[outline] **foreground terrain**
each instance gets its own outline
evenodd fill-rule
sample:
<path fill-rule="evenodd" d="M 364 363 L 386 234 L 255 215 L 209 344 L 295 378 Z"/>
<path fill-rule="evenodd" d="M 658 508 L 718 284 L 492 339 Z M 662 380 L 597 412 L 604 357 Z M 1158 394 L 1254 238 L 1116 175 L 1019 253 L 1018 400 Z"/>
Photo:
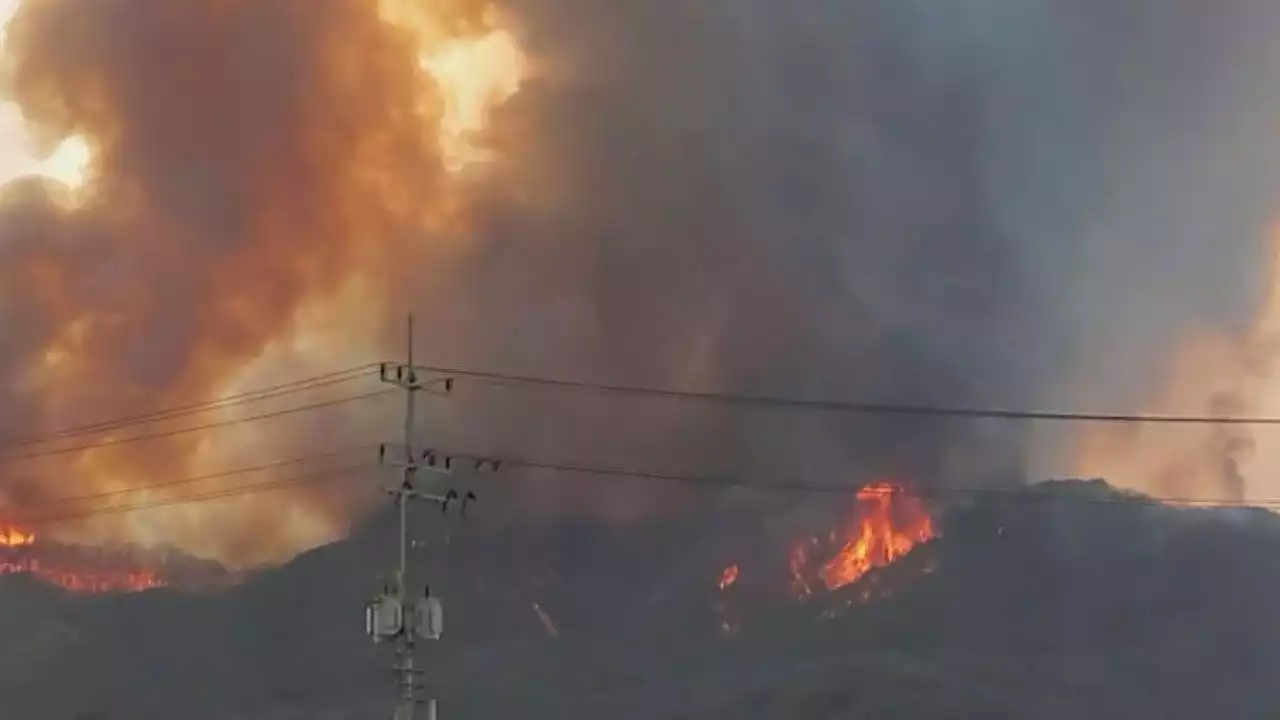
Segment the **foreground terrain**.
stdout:
<path fill-rule="evenodd" d="M 629 718 L 1035 718 L 1274 718 L 1280 709 L 1280 519 L 1254 510 L 1176 510 L 1122 498 L 1100 484 L 1069 483 L 971 500 L 940 512 L 940 536 L 848 587 L 798 600 L 758 518 L 674 518 L 623 529 L 582 522 L 466 528 L 422 552 L 447 603 L 445 636 L 428 662 L 447 718 Z M 195 595 L 164 588 L 126 595 L 77 596 L 22 574 L 0 577 L 0 690 L 4 717 L 47 719 L 370 719 L 390 716 L 389 657 L 364 638 L 361 608 L 391 555 L 391 525 L 377 517 L 353 537 L 251 577 L 231 590 Z M 717 583 L 726 559 L 742 561 L 741 577 L 722 591 Z"/>

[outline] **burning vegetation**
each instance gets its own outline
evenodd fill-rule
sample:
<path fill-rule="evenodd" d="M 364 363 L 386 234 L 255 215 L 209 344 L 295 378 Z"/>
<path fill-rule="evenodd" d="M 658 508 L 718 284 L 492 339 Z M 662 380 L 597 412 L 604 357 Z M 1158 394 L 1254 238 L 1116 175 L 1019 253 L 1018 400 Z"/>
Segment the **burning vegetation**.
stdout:
<path fill-rule="evenodd" d="M 214 563 L 196 560 L 185 555 L 127 547 L 91 547 L 39 541 L 35 533 L 11 526 L 0 525 L 0 575 L 28 574 L 71 592 L 92 594 L 137 592 L 155 588 L 173 586 L 194 590 L 225 586 L 233 579 L 224 569 Z"/>
<path fill-rule="evenodd" d="M 866 486 L 858 492 L 856 513 L 843 530 L 830 532 L 825 538 L 815 535 L 798 542 L 790 551 L 789 566 L 794 594 L 801 598 L 812 596 L 815 586 L 820 585 L 830 592 L 857 582 L 873 569 L 891 564 L 908 554 L 917 546 L 936 536 L 932 518 L 921 500 L 909 493 L 904 486 L 891 482 L 879 481 Z"/>
<path fill-rule="evenodd" d="M 37 545 L 36 534 L 12 527 L 0 527 L 0 575 L 13 574 L 30 574 L 70 591 L 83 593 L 135 592 L 167 585 L 154 570 L 132 566 L 118 558 L 105 558 L 100 550 L 93 552 L 96 562 L 90 561 L 85 551 L 61 545 Z"/>
<path fill-rule="evenodd" d="M 922 544 L 938 536 L 933 519 L 926 505 L 903 484 L 887 481 L 878 481 L 861 488 L 856 495 L 856 504 L 848 520 L 840 530 L 807 536 L 795 543 L 789 551 L 787 567 L 790 577 L 790 595 L 797 600 L 805 600 L 820 592 L 833 592 L 867 579 L 859 594 L 862 601 L 884 596 L 892 591 L 878 582 L 879 576 L 867 576 L 875 569 L 888 566 L 902 559 Z M 731 564 L 724 567 L 716 581 L 720 596 L 714 606 L 722 632 L 733 635 L 740 630 L 741 624 L 731 602 L 731 591 L 740 579 L 740 565 Z M 836 610 L 823 611 L 823 617 L 832 617 Z M 841 606 L 851 606 L 855 600 L 847 599 Z"/>

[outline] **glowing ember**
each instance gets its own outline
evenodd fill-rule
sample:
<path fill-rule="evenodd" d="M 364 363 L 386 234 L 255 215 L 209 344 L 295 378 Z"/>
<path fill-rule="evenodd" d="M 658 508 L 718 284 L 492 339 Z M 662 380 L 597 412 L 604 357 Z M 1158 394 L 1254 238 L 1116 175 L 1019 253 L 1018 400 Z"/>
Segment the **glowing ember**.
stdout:
<path fill-rule="evenodd" d="M 30 574 L 70 591 L 80 593 L 135 592 L 167 585 L 156 573 L 150 570 L 118 567 L 112 562 L 102 563 L 100 567 L 79 567 L 89 563 L 77 562 L 67 548 L 49 548 L 47 555 L 42 548 L 37 548 L 35 534 L 8 526 L 0 526 L 0 575 L 13 574 Z"/>
<path fill-rule="evenodd" d="M 736 564 L 726 567 L 722 573 L 718 584 L 719 590 L 724 590 L 735 583 L 738 578 L 739 572 L 739 568 Z"/>
<path fill-rule="evenodd" d="M 808 538 L 793 547 L 789 558 L 793 593 L 802 598 L 811 595 L 814 576 L 830 591 L 855 583 L 874 568 L 887 565 L 903 557 L 919 544 L 935 537 L 932 519 L 920 500 L 907 494 L 900 485 L 884 482 L 876 482 L 865 487 L 857 493 L 858 509 L 856 521 L 849 526 L 842 537 L 833 535 L 830 539 L 832 545 L 843 543 L 835 554 L 814 572 L 811 563 L 814 555 L 824 547 L 817 537 Z"/>
<path fill-rule="evenodd" d="M 715 612 L 718 619 L 718 625 L 721 632 L 726 635 L 735 635 L 741 630 L 741 623 L 728 596 L 720 598 L 715 605 Z M 740 574 L 740 570 L 738 564 L 731 564 L 723 569 L 718 579 L 717 585 L 719 590 L 723 592 L 735 584 Z"/>

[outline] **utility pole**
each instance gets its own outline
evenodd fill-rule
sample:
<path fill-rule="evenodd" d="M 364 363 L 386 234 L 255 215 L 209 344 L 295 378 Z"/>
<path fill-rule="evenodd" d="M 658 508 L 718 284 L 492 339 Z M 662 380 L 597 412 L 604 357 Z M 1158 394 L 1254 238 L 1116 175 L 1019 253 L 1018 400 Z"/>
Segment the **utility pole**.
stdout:
<path fill-rule="evenodd" d="M 408 552 L 410 545 L 408 507 L 413 500 L 422 500 L 437 504 L 447 513 L 452 502 L 460 499 L 457 491 L 452 489 L 442 495 L 420 491 L 415 484 L 419 470 L 446 475 L 452 472 L 452 457 L 440 458 L 434 450 L 417 451 L 416 446 L 416 393 L 440 384 L 445 394 L 452 391 L 452 378 L 423 383 L 420 372 L 413 365 L 413 319 L 409 317 L 407 339 L 407 363 L 383 363 L 380 368 L 380 381 L 399 387 L 406 392 L 403 445 L 399 448 L 384 443 L 379 449 L 379 464 L 401 468 L 402 475 L 397 486 L 386 491 L 393 496 L 398 512 L 398 565 L 393 582 L 366 606 L 366 630 L 375 642 L 395 641 L 395 671 L 397 678 L 397 699 L 394 720 L 413 720 L 418 704 L 426 705 L 426 720 L 437 720 L 438 710 L 436 699 L 419 700 L 417 692 L 421 687 L 418 679 L 426 673 L 415 666 L 415 651 L 419 640 L 439 640 L 442 628 L 442 605 L 424 582 L 422 596 L 417 596 L 410 590 Z M 475 496 L 469 491 L 461 500 L 462 514 Z"/>

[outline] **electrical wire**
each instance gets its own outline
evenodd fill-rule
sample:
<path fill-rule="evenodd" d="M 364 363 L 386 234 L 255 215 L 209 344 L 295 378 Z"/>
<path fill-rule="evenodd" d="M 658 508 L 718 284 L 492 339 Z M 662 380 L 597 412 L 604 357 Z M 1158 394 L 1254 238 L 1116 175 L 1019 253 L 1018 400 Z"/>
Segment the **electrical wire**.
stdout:
<path fill-rule="evenodd" d="M 468 460 L 498 468 L 507 467 L 541 470 L 570 474 L 675 482 L 705 487 L 803 494 L 856 495 L 865 491 L 864 486 L 822 485 L 799 482 L 769 482 L 728 477 L 677 473 L 463 453 L 448 453 L 445 457 Z M 1077 502 L 1089 504 L 1140 506 L 1162 505 L 1193 508 L 1248 508 L 1280 510 L 1280 498 L 1245 500 L 1114 494 L 1102 496 L 1045 493 L 1037 486 L 1007 487 L 911 487 L 912 495 L 922 498 L 969 496 L 1005 499 L 1020 502 Z M 378 466 L 372 463 L 360 463 L 333 469 L 304 473 L 285 478 L 162 499 L 57 512 L 24 514 L 15 518 L 24 527 L 92 518 L 100 515 L 124 513 L 213 501 L 296 487 L 345 475 Z M 275 468 L 292 463 L 339 455 L 342 451 L 331 453 L 129 489 L 114 493 L 58 499 L 56 503 L 101 499 L 113 496 Z"/>
<path fill-rule="evenodd" d="M 38 510 L 46 506 L 57 506 L 109 499 L 139 493 L 161 490 L 247 474 L 279 469 L 285 467 L 330 459 L 376 448 L 377 444 L 365 444 L 329 452 L 306 455 L 278 461 L 159 482 L 136 485 L 119 489 L 90 494 L 44 498 L 32 505 L 25 505 L 19 510 L 30 513 L 34 509 Z M 4 514 L 4 508 L 0 505 L 0 515 Z"/>
<path fill-rule="evenodd" d="M 53 449 L 16 454 L 8 454 L 0 453 L 0 460 L 22 460 L 77 453 L 88 450 L 122 445 L 151 440 L 168 438 L 191 433 L 238 425 L 245 423 L 291 415 L 360 401 L 391 394 L 396 390 L 381 390 L 268 412 L 222 421 L 218 421 L 166 431 L 108 439 L 96 442 Z"/>
<path fill-rule="evenodd" d="M 283 479 L 245 485 L 194 495 L 185 495 L 173 498 L 139 502 L 131 504 L 113 505 L 79 511 L 42 515 L 25 516 L 18 519 L 23 527 L 32 528 L 65 522 L 87 519 L 104 515 L 129 513 L 160 508 L 209 502 L 228 498 L 241 497 L 309 485 L 324 481 L 339 479 L 354 480 L 359 477 L 358 472 L 373 467 L 368 462 L 333 469 L 302 474 Z"/>
<path fill-rule="evenodd" d="M 342 370 L 221 397 L 202 402 L 171 407 L 149 412 L 119 417 L 95 423 L 69 427 L 38 435 L 22 436 L 0 440 L 0 449 L 42 444 L 85 435 L 94 435 L 135 425 L 148 424 L 229 407 L 246 404 L 349 382 L 359 379 L 365 371 L 377 367 L 377 363 L 369 363 Z"/>
<path fill-rule="evenodd" d="M 1145 414 L 1078 412 L 908 404 L 803 399 L 772 396 L 723 393 L 601 383 L 433 366 L 417 366 L 420 371 L 496 386 L 523 385 L 560 390 L 646 397 L 782 409 L 848 413 L 855 414 L 1021 420 L 1142 424 L 1219 425 L 1280 425 L 1280 416 L 1228 416 Z"/>
<path fill-rule="evenodd" d="M 435 366 L 418 366 L 419 371 L 491 385 L 527 385 L 553 389 L 793 409 L 880 415 L 899 415 L 1124 423 L 1280 425 L 1280 417 L 1256 417 L 1090 413 L 813 400 L 768 396 L 718 393 L 587 382 Z M 514 458 L 500 458 L 471 454 L 455 454 L 451 457 L 573 474 L 678 482 L 709 487 L 795 493 L 857 494 L 863 487 L 792 482 L 751 481 L 731 478 Z M 0 442 L 1 447 L 36 443 L 156 421 L 349 381 L 378 364 L 371 363 L 319 376 L 200 403 L 63 430 L 48 437 Z M 1183 506 L 1280 508 L 1280 498 L 1251 500 L 1128 496 L 1045 495 L 1030 488 L 927 487 L 916 489 L 920 496 L 965 495 L 1012 497 L 1022 500 L 1056 499 L 1111 503 L 1149 502 Z M 319 409 L 389 395 L 396 390 L 382 390 L 217 422 L 30 453 L 0 455 L 0 460 L 16 460 L 81 452 L 86 450 L 170 437 Z M 49 499 L 46 504 L 69 504 L 92 501 L 273 469 L 349 453 L 349 449 L 96 494 Z M 96 513 L 162 507 L 287 486 L 313 476 L 309 474 L 290 479 L 132 505 L 85 509 L 75 517 L 86 517 Z"/>
<path fill-rule="evenodd" d="M 700 475 L 548 461 L 515 457 L 498 457 L 472 453 L 448 453 L 449 457 L 475 462 L 480 468 L 511 467 L 602 477 L 665 481 L 723 489 L 735 489 L 802 494 L 856 495 L 867 491 L 864 485 L 823 485 L 794 481 L 776 481 L 748 480 L 725 476 Z M 1057 501 L 1117 504 L 1158 504 L 1187 507 L 1246 508 L 1280 509 L 1280 498 L 1264 498 L 1249 500 L 1156 496 L 1138 494 L 1098 496 L 1041 493 L 1036 485 L 1005 487 L 946 486 L 934 487 L 910 486 L 911 494 L 924 498 L 938 498 L 948 496 L 973 496 L 1006 498 L 1022 501 Z"/>

